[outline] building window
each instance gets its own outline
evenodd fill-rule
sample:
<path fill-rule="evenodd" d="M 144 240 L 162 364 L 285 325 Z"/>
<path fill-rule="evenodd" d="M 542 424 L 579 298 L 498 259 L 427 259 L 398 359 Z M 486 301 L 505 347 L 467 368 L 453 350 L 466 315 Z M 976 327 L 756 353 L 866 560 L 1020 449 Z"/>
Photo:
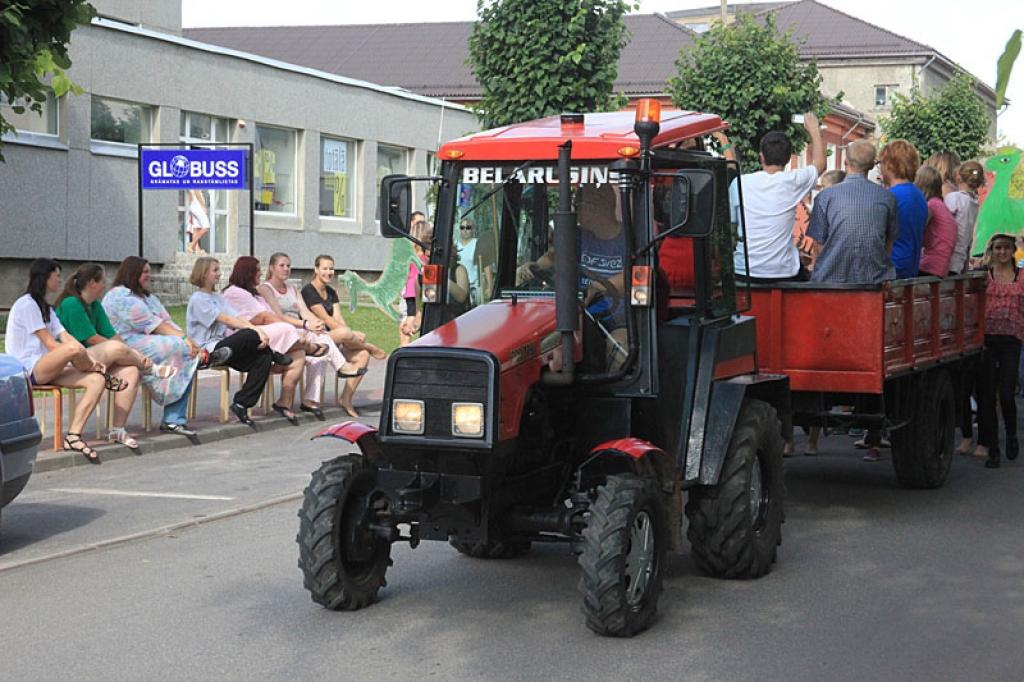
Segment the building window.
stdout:
<path fill-rule="evenodd" d="M 93 96 L 91 100 L 91 139 L 100 141 L 129 144 L 148 143 L 150 139 L 152 109 L 148 106 Z"/>
<path fill-rule="evenodd" d="M 378 145 L 377 152 L 377 182 L 379 186 L 381 180 L 387 175 L 400 174 L 406 174 L 408 171 L 408 150 L 401 148 L 384 145 Z M 379 202 L 377 202 L 376 213 L 377 220 L 380 220 L 380 211 Z"/>
<path fill-rule="evenodd" d="M 355 219 L 354 198 L 356 190 L 356 162 L 354 141 L 321 136 L 320 163 L 320 182 L 319 213 L 322 217 Z"/>
<path fill-rule="evenodd" d="M 201 113 L 182 111 L 180 122 L 180 140 L 198 143 L 205 142 L 230 142 L 230 120 L 223 118 L 219 118 Z"/>
<path fill-rule="evenodd" d="M 289 214 L 297 214 L 296 197 L 296 165 L 297 131 L 256 125 L 256 136 L 254 168 L 255 210 Z"/>
<path fill-rule="evenodd" d="M 710 24 L 706 22 L 701 22 L 699 23 L 691 23 L 685 24 L 686 28 L 687 28 L 696 33 L 702 33 L 707 32 L 710 28 Z"/>
<path fill-rule="evenodd" d="M 39 134 L 58 135 L 58 112 L 56 98 L 52 92 L 47 91 L 45 101 L 41 102 L 42 112 L 38 113 L 30 108 L 31 102 L 26 100 L 16 100 L 13 104 L 9 103 L 4 95 L 0 92 L 0 110 L 4 119 L 18 131 Z M 14 107 L 18 107 L 23 109 L 22 113 L 15 112 Z"/>
<path fill-rule="evenodd" d="M 875 107 L 887 107 L 889 104 L 889 90 L 890 86 L 879 85 L 875 87 Z"/>

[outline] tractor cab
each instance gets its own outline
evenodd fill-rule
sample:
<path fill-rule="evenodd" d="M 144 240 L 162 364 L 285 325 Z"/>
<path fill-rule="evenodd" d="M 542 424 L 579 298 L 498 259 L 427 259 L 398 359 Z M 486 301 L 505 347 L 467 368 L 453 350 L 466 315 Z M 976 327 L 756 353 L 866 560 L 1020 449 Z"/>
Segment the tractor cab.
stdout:
<path fill-rule="evenodd" d="M 635 113 L 565 114 L 470 135 L 443 145 L 436 177 L 387 176 L 381 184 L 382 235 L 410 239 L 429 256 L 420 276 L 424 334 L 389 357 L 379 429 L 346 422 L 324 432 L 358 445 L 360 453 L 325 463 L 308 490 L 299 538 L 308 587 L 316 600 L 333 608 L 358 609 L 377 598 L 393 541 L 445 540 L 470 557 L 502 558 L 523 554 L 533 542 L 565 542 L 579 557 L 588 627 L 604 635 L 632 635 L 648 626 L 656 609 L 665 551 L 682 547 L 684 495 L 694 558 L 709 574 L 756 578 L 771 569 L 782 529 L 781 423 L 789 421 L 787 379 L 756 373 L 754 320 L 743 316 L 750 290 L 737 286 L 733 271 L 742 201 L 738 166 L 704 150 L 705 137 L 727 126 L 718 116 L 680 111 L 662 113 L 656 100 L 643 100 Z M 414 195 L 437 197 L 433 238 L 424 242 L 409 230 Z M 330 533 L 337 561 L 323 564 L 325 532 Z M 334 508 L 341 530 L 316 520 L 326 510 Z"/>

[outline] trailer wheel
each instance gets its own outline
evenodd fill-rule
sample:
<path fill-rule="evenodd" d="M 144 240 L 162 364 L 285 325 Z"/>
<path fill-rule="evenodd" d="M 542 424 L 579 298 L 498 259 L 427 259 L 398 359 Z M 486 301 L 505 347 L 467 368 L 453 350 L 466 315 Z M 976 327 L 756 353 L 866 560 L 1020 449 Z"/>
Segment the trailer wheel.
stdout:
<path fill-rule="evenodd" d="M 579 587 L 584 597 L 583 609 L 588 627 L 596 633 L 607 636 L 628 637 L 646 629 L 656 615 L 658 599 L 662 589 L 662 571 L 668 537 L 665 516 L 657 486 L 651 480 L 632 474 L 609 475 L 606 482 L 597 489 L 597 496 L 587 513 L 587 524 L 582 534 L 583 550 L 578 560 L 583 572 Z"/>
<path fill-rule="evenodd" d="M 943 369 L 932 369 L 913 393 L 907 415 L 909 422 L 901 428 L 893 430 L 891 434 L 893 466 L 898 480 L 905 487 L 917 489 L 932 489 L 942 486 L 948 475 L 953 457 L 955 444 L 956 409 L 955 396 L 951 380 L 947 371 Z"/>
<path fill-rule="evenodd" d="M 454 537 L 449 539 L 449 544 L 462 554 L 471 557 L 481 559 L 505 559 L 514 558 L 527 553 L 531 547 L 531 542 L 527 540 L 501 540 L 489 542 L 466 542 Z"/>
<path fill-rule="evenodd" d="M 386 570 L 391 565 L 389 541 L 373 534 L 369 526 L 374 510 L 385 502 L 372 496 L 376 485 L 375 469 L 363 457 L 347 455 L 323 463 L 304 491 L 303 503 L 299 513 L 300 525 L 297 537 L 300 553 L 298 565 L 304 576 L 303 583 L 315 602 L 333 610 L 358 610 L 373 603 L 385 581 Z"/>
<path fill-rule="evenodd" d="M 761 400 L 746 400 L 742 407 L 731 438 L 718 486 L 693 489 L 684 509 L 689 520 L 687 536 L 691 544 L 692 556 L 698 567 L 708 575 L 725 578 L 756 578 L 768 573 L 777 556 L 777 547 L 781 542 L 781 528 L 784 518 L 783 442 L 776 410 Z"/>

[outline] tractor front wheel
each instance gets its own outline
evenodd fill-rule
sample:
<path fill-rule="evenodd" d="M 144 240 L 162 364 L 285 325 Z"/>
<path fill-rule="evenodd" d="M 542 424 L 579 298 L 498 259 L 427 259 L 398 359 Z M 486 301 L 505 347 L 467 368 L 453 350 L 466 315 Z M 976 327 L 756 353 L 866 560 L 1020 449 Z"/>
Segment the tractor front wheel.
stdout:
<path fill-rule="evenodd" d="M 662 590 L 663 566 L 668 537 L 665 516 L 657 486 L 654 481 L 632 474 L 611 475 L 597 490 L 597 496 L 587 512 L 587 524 L 583 534 L 583 551 L 578 560 L 583 572 L 580 583 L 587 626 L 596 633 L 607 636 L 629 637 L 647 628 L 656 616 L 658 598 Z"/>
<path fill-rule="evenodd" d="M 781 526 L 784 520 L 783 442 L 775 409 L 765 402 L 751 399 L 744 402 L 736 422 L 717 486 L 694 489 L 690 494 L 685 510 L 689 523 L 687 536 L 691 543 L 692 555 L 697 566 L 708 575 L 727 578 L 756 578 L 768 573 L 777 556 L 777 547 L 781 542 Z"/>
<path fill-rule="evenodd" d="M 304 577 L 304 585 L 315 602 L 333 610 L 357 610 L 375 602 L 379 591 L 386 583 L 384 574 L 391 564 L 389 540 L 374 534 L 370 524 L 385 501 L 375 496 L 376 474 L 374 467 L 360 456 L 347 455 L 323 463 L 306 488 L 299 516 L 300 528 L 296 539 L 300 549 L 299 565 Z"/>

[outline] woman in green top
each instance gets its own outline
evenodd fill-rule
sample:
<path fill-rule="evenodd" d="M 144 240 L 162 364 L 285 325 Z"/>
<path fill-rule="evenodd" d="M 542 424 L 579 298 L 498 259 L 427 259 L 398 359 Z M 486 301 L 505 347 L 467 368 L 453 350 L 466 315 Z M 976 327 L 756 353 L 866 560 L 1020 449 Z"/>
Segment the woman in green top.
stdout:
<path fill-rule="evenodd" d="M 109 440 L 136 449 L 139 444 L 126 432 L 125 425 L 137 394 L 141 373 L 165 378 L 175 374 L 175 368 L 163 365 L 157 365 L 137 351 L 128 347 L 114 330 L 99 300 L 105 288 L 105 274 L 102 266 L 94 263 L 86 263 L 78 268 L 67 281 L 64 289 L 57 300 L 56 313 L 67 332 L 89 349 L 90 355 L 105 365 L 110 373 L 124 383 L 127 388 L 115 394 L 112 427 L 108 436 Z"/>

